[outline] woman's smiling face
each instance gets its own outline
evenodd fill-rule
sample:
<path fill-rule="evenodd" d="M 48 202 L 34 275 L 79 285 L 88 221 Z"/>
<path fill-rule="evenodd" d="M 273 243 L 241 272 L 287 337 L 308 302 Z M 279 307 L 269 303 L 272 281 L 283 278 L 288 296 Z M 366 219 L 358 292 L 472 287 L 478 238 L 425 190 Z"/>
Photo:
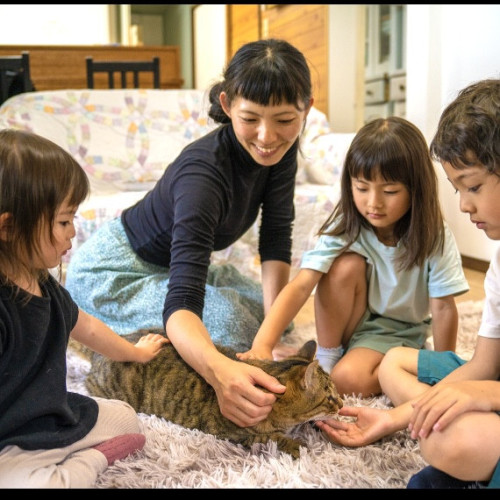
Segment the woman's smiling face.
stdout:
<path fill-rule="evenodd" d="M 302 112 L 294 105 L 286 103 L 275 105 L 263 106 L 237 96 L 228 107 L 225 93 L 221 93 L 220 100 L 225 113 L 229 116 L 232 122 L 236 137 L 245 150 L 250 154 L 254 161 L 263 166 L 271 166 L 278 163 L 298 138 L 301 132 L 312 102 Z"/>

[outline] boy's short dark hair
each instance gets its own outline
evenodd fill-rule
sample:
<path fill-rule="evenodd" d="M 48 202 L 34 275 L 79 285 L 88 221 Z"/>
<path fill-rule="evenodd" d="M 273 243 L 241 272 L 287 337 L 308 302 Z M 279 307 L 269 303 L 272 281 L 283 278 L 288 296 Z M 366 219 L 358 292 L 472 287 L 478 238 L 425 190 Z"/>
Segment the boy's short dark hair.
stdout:
<path fill-rule="evenodd" d="M 447 106 L 440 118 L 437 131 L 430 145 L 431 154 L 435 160 L 449 163 L 455 168 L 459 169 L 481 164 L 491 173 L 500 174 L 500 79 L 485 79 L 472 84 L 460 91 L 456 99 Z"/>

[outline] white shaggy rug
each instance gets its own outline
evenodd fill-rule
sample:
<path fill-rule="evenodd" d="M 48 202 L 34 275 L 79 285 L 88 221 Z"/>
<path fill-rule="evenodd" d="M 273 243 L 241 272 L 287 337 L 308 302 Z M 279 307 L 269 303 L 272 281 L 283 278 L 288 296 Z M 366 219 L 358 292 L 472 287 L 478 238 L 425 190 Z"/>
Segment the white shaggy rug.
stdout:
<path fill-rule="evenodd" d="M 279 452 L 273 442 L 263 445 L 257 445 L 251 450 L 197 431 L 189 430 L 152 415 L 139 414 L 146 438 L 146 445 L 142 451 L 109 467 L 98 479 L 96 488 L 344 488 L 405 488 L 410 476 L 426 465 L 420 454 L 417 442 L 411 439 L 406 431 L 401 431 L 372 445 L 360 448 L 347 448 L 332 444 L 307 423 L 294 429 L 294 435 L 300 436 L 308 445 L 302 448 L 300 459 L 294 460 L 287 454 Z M 477 331 L 480 323 L 483 301 L 458 303 L 460 319 L 457 353 L 468 360 L 474 349 Z M 77 355 L 68 351 L 68 390 L 87 394 L 83 384 L 83 379 L 90 366 Z M 288 335 L 287 344 L 300 346 L 304 341 L 316 338 L 313 323 Z M 366 399 L 351 397 L 344 400 L 347 405 L 363 405 L 381 408 L 390 407 L 390 401 L 384 396 Z"/>

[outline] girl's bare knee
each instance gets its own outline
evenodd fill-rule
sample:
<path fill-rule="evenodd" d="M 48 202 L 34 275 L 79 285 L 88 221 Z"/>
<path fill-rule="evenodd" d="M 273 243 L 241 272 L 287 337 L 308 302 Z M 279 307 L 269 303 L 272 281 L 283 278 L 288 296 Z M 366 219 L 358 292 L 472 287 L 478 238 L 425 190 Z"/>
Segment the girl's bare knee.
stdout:
<path fill-rule="evenodd" d="M 356 253 L 348 252 L 336 258 L 328 273 L 329 278 L 338 281 L 347 280 L 351 284 L 357 277 L 366 281 L 366 261 L 364 257 Z"/>
<path fill-rule="evenodd" d="M 343 395 L 350 395 L 354 394 L 356 396 L 367 397 L 380 392 L 378 388 L 379 385 L 376 376 L 362 370 L 361 372 L 351 368 L 353 367 L 338 363 L 332 370 L 331 377 L 339 393 Z"/>

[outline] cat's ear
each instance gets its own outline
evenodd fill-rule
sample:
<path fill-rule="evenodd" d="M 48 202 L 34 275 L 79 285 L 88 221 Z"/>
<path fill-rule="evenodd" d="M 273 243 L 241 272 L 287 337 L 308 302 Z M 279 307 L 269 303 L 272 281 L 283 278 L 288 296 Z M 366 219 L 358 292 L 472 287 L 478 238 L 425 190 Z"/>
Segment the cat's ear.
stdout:
<path fill-rule="evenodd" d="M 304 378 L 304 389 L 310 389 L 316 387 L 317 383 L 317 377 L 319 366 L 318 360 L 313 360 L 307 367 L 305 371 Z"/>
<path fill-rule="evenodd" d="M 316 351 L 317 345 L 316 341 L 312 340 L 310 340 L 304 344 L 298 352 L 297 355 L 310 361 L 312 361 L 314 358 Z"/>

